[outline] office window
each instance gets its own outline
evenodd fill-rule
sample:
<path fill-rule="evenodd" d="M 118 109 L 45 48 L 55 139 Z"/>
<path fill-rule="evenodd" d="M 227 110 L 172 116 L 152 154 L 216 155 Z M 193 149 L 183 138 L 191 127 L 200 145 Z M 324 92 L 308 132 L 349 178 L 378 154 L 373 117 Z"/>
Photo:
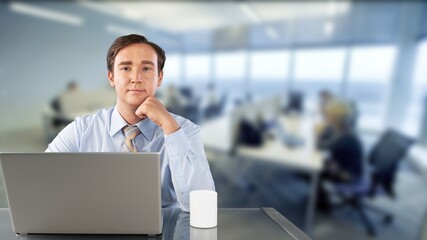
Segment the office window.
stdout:
<path fill-rule="evenodd" d="M 360 128 L 366 129 L 377 130 L 382 130 L 384 126 L 384 121 L 389 84 L 393 70 L 397 50 L 395 46 L 386 45 L 388 46 L 365 46 L 355 47 L 350 50 L 350 62 L 348 80 L 346 92 L 347 97 L 355 101 L 360 114 L 358 122 Z"/>
<path fill-rule="evenodd" d="M 326 89 L 336 94 L 338 94 L 343 73 L 345 57 L 346 57 L 346 50 L 343 48 L 323 48 L 321 49 L 310 49 L 298 50 L 295 52 L 294 75 L 294 81 L 292 84 L 292 90 L 297 91 L 302 93 L 304 97 L 304 105 L 306 110 L 311 111 L 318 111 L 319 92 Z"/>
<path fill-rule="evenodd" d="M 327 48 L 329 49 L 299 50 L 295 54 L 295 66 L 294 79 L 297 81 L 311 81 L 334 82 L 338 82 L 342 79 L 344 59 L 345 59 L 345 48 Z"/>
<path fill-rule="evenodd" d="M 171 54 L 167 56 L 167 59 L 163 70 L 164 72 L 164 79 L 163 83 L 167 85 L 171 83 L 174 84 L 178 84 L 182 83 L 183 79 L 182 78 L 182 74 L 181 69 L 182 71 L 181 64 L 182 58 L 181 54 Z"/>
<path fill-rule="evenodd" d="M 197 54 L 189 54 L 185 56 L 185 73 L 186 81 L 189 82 L 207 82 L 210 78 L 210 69 L 211 65 L 210 60 L 211 56 L 207 53 L 199 53 Z"/>
<path fill-rule="evenodd" d="M 356 47 L 351 50 L 351 63 L 349 71 L 349 80 L 353 82 L 365 82 L 369 83 L 376 82 L 386 83 L 390 80 L 394 63 L 394 59 L 396 54 L 396 48 L 393 46 L 383 46 L 381 47 L 373 46 L 371 47 Z"/>
<path fill-rule="evenodd" d="M 275 51 L 255 51 L 251 52 L 250 56 L 251 60 L 250 71 L 250 78 L 254 81 L 284 81 L 288 78 L 289 70 L 289 52 L 284 50 Z"/>
<path fill-rule="evenodd" d="M 424 105 L 427 100 L 427 39 L 419 44 L 417 52 L 417 57 L 415 63 L 414 72 L 411 91 L 409 105 L 406 114 L 405 121 L 403 127 L 403 131 L 408 134 L 414 137 L 418 137 L 421 131 L 422 117 L 425 106 Z"/>
<path fill-rule="evenodd" d="M 243 81 L 247 71 L 246 67 L 247 59 L 247 55 L 245 51 L 238 51 L 234 52 L 226 52 L 216 53 L 214 59 L 216 79 L 222 81 Z"/>

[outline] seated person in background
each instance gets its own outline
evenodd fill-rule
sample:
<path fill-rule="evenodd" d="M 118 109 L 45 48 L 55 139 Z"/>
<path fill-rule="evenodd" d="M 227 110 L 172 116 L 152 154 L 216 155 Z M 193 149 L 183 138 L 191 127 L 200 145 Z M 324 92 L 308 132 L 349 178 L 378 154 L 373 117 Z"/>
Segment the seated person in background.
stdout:
<path fill-rule="evenodd" d="M 326 191 L 322 187 L 322 182 L 326 180 L 337 183 L 351 183 L 359 181 L 363 175 L 363 150 L 361 142 L 352 125 L 351 120 L 353 116 L 352 107 L 345 102 L 335 100 L 328 103 L 325 107 L 324 111 L 327 123 L 330 128 L 328 139 L 321 144 L 319 144 L 323 150 L 328 151 L 329 157 L 325 163 L 323 171 L 320 177 L 318 192 L 318 203 L 320 207 L 327 211 L 329 207 L 329 203 L 327 199 Z"/>
<path fill-rule="evenodd" d="M 75 93 L 79 91 L 79 89 L 78 85 L 76 81 L 73 80 L 68 83 L 66 90 L 62 93 L 54 98 L 51 102 L 51 107 L 55 114 L 54 118 L 53 119 L 53 125 L 54 127 L 58 127 L 62 125 L 66 126 L 65 125 L 70 123 L 70 121 L 62 116 L 63 112 L 60 99 L 63 94 L 70 93 Z"/>
<path fill-rule="evenodd" d="M 333 141 L 333 127 L 329 123 L 327 113 L 327 108 L 330 103 L 335 102 L 340 102 L 348 108 L 348 114 L 346 117 L 347 125 L 346 127 L 350 129 L 355 129 L 357 124 L 358 112 L 357 107 L 355 102 L 341 100 L 337 98 L 330 92 L 326 90 L 322 90 L 319 94 L 320 98 L 320 102 L 319 109 L 323 122 L 320 122 L 315 125 L 315 133 L 317 140 L 317 148 L 322 149 L 327 148 Z"/>
<path fill-rule="evenodd" d="M 62 112 L 62 110 L 60 102 L 60 96 L 61 95 L 57 96 L 51 101 L 51 107 L 55 112 L 60 113 Z M 69 82 L 65 91 L 67 94 L 67 92 L 72 93 L 77 92 L 79 89 L 77 84 L 78 83 L 73 80 Z"/>
<path fill-rule="evenodd" d="M 168 112 L 162 103 L 155 97 L 156 89 L 161 86 L 163 79 L 163 69 L 166 58 L 164 50 L 156 44 L 147 40 L 144 36 L 132 34 L 117 38 L 107 52 L 107 60 L 108 78 L 110 86 L 115 88 L 117 99 L 116 106 L 109 109 L 102 109 L 95 113 L 84 116 L 78 117 L 58 134 L 56 138 L 47 146 L 46 152 L 160 152 L 161 164 L 161 185 L 162 207 L 180 207 L 185 211 L 189 211 L 189 193 L 193 190 L 216 190 L 204 150 L 199 126 L 180 116 Z"/>

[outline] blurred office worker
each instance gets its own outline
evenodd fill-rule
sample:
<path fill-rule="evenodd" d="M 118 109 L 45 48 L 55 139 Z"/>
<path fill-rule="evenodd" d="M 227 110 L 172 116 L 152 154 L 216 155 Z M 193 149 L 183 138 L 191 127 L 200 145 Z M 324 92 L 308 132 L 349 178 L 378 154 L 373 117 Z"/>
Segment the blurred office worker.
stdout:
<path fill-rule="evenodd" d="M 51 102 L 51 109 L 57 113 L 62 113 L 62 108 L 60 100 L 60 96 L 64 94 L 71 93 L 75 93 L 79 91 L 79 89 L 78 85 L 76 81 L 73 80 L 69 82 L 66 89 L 64 93 L 62 93 L 54 98 Z"/>
<path fill-rule="evenodd" d="M 334 140 L 336 129 L 337 128 L 332 125 L 336 125 L 336 121 L 345 121 L 345 126 L 347 132 L 354 130 L 356 127 L 358 115 L 357 107 L 355 102 L 350 101 L 346 101 L 338 98 L 331 92 L 327 90 L 321 90 L 319 93 L 319 110 L 321 115 L 322 121 L 314 125 L 315 134 L 318 140 L 317 143 L 317 148 L 322 149 L 327 148 Z"/>
<path fill-rule="evenodd" d="M 67 85 L 66 90 L 57 96 L 54 97 L 50 103 L 50 112 L 51 110 L 53 116 L 52 119 L 52 127 L 57 128 L 63 128 L 68 124 L 70 123 L 69 119 L 65 116 L 64 117 L 63 105 L 62 107 L 61 97 L 65 95 L 75 96 L 76 99 L 80 96 L 77 94 L 79 91 L 79 87 L 76 81 L 72 80 Z M 49 139 L 50 142 L 53 139 Z M 59 131 L 55 132 L 58 133 Z"/>
<path fill-rule="evenodd" d="M 78 117 L 58 134 L 56 138 L 48 145 L 47 152 L 160 152 L 161 160 L 162 207 L 180 207 L 185 211 L 189 211 L 189 193 L 193 190 L 214 190 L 215 188 L 213 180 L 204 150 L 199 127 L 190 121 L 180 116 L 170 113 L 155 96 L 156 88 L 162 86 L 163 76 L 163 69 L 166 58 L 164 50 L 156 44 L 147 40 L 144 36 L 132 34 L 117 38 L 110 47 L 107 54 L 107 61 L 108 77 L 110 85 L 115 88 L 117 99 L 116 106 L 108 110 L 104 109 L 89 115 Z"/>
<path fill-rule="evenodd" d="M 329 157 L 325 163 L 324 169 L 321 175 L 319 190 L 319 208 L 328 210 L 329 204 L 326 192 L 322 187 L 321 183 L 325 180 L 337 183 L 352 183 L 360 181 L 362 178 L 364 173 L 363 152 L 362 144 L 353 127 L 353 107 L 349 103 L 338 100 L 332 100 L 325 105 L 324 112 L 329 129 L 327 135 L 320 135 L 318 138 L 318 145 L 320 148 L 328 151 Z"/>

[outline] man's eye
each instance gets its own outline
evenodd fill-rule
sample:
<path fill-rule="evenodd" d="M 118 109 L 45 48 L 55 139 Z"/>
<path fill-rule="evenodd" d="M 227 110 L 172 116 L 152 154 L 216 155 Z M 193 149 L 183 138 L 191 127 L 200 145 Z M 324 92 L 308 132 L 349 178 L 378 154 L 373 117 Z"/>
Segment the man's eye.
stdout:
<path fill-rule="evenodd" d="M 143 67 L 144 72 L 145 71 L 147 71 L 151 70 L 151 67 Z"/>
<path fill-rule="evenodd" d="M 122 67 L 121 70 L 128 71 L 130 70 L 130 67 Z"/>

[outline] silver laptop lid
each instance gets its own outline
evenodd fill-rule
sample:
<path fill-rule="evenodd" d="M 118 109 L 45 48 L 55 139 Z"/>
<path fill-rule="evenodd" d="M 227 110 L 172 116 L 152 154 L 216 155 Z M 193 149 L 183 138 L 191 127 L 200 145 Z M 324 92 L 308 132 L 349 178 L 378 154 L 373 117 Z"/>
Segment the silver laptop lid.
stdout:
<path fill-rule="evenodd" d="M 82 234 L 160 234 L 162 230 L 161 209 L 160 164 L 160 153 L 0 153 L 0 158 L 4 177 L 7 196 L 11 214 L 13 228 L 15 233 Z"/>

